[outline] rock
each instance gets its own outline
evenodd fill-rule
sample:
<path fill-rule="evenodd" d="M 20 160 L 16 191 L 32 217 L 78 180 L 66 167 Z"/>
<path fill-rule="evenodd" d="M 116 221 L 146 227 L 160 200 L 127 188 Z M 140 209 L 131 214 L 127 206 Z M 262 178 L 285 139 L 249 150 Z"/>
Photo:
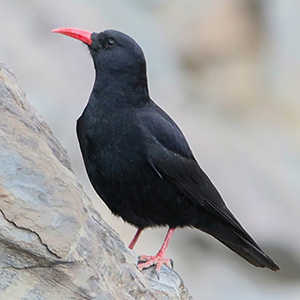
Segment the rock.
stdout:
<path fill-rule="evenodd" d="M 72 172 L 70 162 L 66 152 L 52 134 L 49 128 L 25 98 L 25 94 L 19 87 L 14 76 L 0 61 L 0 204 L 0 299 L 162 299 L 192 299 L 182 280 L 175 271 L 163 266 L 159 281 L 151 268 L 140 273 L 136 267 L 137 257 L 135 253 L 127 249 L 116 233 L 104 222 L 87 197 Z"/>

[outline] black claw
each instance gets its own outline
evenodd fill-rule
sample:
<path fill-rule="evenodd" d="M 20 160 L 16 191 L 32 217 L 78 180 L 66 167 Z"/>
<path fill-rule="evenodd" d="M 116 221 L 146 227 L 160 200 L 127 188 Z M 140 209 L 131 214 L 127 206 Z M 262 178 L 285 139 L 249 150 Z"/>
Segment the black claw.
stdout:
<path fill-rule="evenodd" d="M 140 256 L 138 256 L 138 264 L 146 262 L 146 260 L 140 260 Z"/>
<path fill-rule="evenodd" d="M 174 262 L 171 258 L 170 261 L 170 263 L 173 270 L 174 267 Z"/>
<path fill-rule="evenodd" d="M 156 271 L 156 275 L 158 279 L 159 281 L 160 279 L 160 272 L 158 271 Z"/>

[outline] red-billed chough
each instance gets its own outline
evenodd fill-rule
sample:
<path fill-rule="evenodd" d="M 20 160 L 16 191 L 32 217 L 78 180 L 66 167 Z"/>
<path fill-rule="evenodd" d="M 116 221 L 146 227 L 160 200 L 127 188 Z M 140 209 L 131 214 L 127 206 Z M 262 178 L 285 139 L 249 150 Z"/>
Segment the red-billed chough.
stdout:
<path fill-rule="evenodd" d="M 148 89 L 145 58 L 141 48 L 131 37 L 118 31 L 112 30 L 96 33 L 70 28 L 62 28 L 52 31 L 70 36 L 87 44 L 94 63 L 96 74 L 94 86 L 87 105 L 77 123 L 77 133 L 85 165 L 90 181 L 98 194 L 114 214 L 123 218 L 123 220 L 137 227 L 138 231 L 129 246 L 132 250 L 144 227 L 169 226 L 169 230 L 161 248 L 155 256 L 141 256 L 137 265 L 140 270 L 156 264 L 157 275 L 163 264 L 171 265 L 171 261 L 164 256 L 173 233 L 176 227 L 190 226 L 201 230 L 211 235 L 252 264 L 258 267 L 266 267 L 275 271 L 280 269 L 263 251 L 243 228 L 226 206 L 219 193 L 210 180 L 197 163 L 183 134 L 174 121 L 158 106 L 150 98 Z"/>

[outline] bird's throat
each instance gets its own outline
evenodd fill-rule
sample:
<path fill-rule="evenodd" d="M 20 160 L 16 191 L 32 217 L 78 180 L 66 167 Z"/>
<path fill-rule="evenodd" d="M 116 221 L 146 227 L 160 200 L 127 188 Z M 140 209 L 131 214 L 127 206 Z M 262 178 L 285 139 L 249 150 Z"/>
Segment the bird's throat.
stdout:
<path fill-rule="evenodd" d="M 101 99 L 101 105 L 109 105 L 110 107 L 117 106 L 126 106 L 131 105 L 138 106 L 144 103 L 149 101 L 149 96 L 146 76 L 142 77 L 130 76 L 130 74 L 123 73 L 117 74 L 111 74 L 103 72 L 97 72 L 93 89 L 92 94 L 97 95 L 97 99 Z"/>

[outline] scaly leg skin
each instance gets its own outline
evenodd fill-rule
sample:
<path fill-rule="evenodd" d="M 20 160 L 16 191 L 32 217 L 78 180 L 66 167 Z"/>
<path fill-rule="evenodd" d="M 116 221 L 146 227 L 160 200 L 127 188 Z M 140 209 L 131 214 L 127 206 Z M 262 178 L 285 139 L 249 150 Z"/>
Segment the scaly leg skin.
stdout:
<path fill-rule="evenodd" d="M 141 234 L 143 229 L 138 228 L 137 232 L 136 233 L 128 247 L 128 248 L 132 250 L 134 247 L 138 239 Z"/>
<path fill-rule="evenodd" d="M 168 245 L 175 230 L 175 228 L 169 228 L 168 232 L 163 243 L 161 248 L 155 256 L 151 256 L 141 255 L 139 258 L 138 264 L 138 268 L 141 272 L 144 269 L 149 267 L 155 265 L 156 274 L 159 280 L 160 269 L 161 271 L 162 264 L 164 264 L 170 267 L 171 268 L 173 268 L 173 262 L 171 259 L 165 258 L 164 257 L 168 247 Z"/>

